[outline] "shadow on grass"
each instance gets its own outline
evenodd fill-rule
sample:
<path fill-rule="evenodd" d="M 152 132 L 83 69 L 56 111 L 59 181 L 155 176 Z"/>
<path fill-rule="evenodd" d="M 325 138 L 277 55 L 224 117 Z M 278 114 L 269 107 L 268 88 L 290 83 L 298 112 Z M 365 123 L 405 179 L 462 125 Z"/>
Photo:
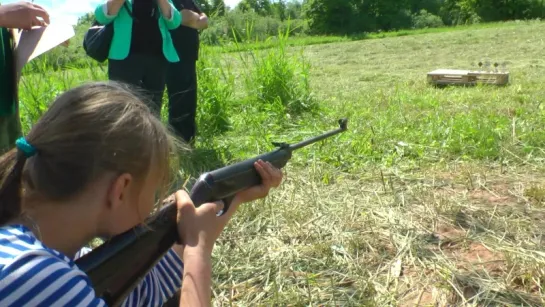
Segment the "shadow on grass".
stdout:
<path fill-rule="evenodd" d="M 462 84 L 464 83 L 456 84 L 457 83 L 449 84 L 435 84 L 431 83 L 430 86 L 437 89 L 461 88 L 490 88 L 488 89 L 497 88 L 505 88 L 510 87 L 511 83 L 501 84 Z"/>

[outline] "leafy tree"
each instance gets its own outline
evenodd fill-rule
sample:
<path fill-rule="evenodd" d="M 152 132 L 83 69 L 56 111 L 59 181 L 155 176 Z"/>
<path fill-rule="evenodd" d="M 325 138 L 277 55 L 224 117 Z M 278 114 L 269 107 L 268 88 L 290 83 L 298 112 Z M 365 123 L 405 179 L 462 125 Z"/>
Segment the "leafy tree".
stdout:
<path fill-rule="evenodd" d="M 223 0 L 212 0 L 211 3 L 211 5 L 212 9 L 216 16 L 225 16 L 226 11 L 225 4 Z"/>
<path fill-rule="evenodd" d="M 286 4 L 284 0 L 278 0 L 278 1 L 271 4 L 271 9 L 273 16 L 274 17 L 279 19 L 282 21 L 286 19 L 287 17 L 287 8 Z"/>
<path fill-rule="evenodd" d="M 308 22 L 311 32 L 318 34 L 342 34 L 352 32 L 351 25 L 353 19 L 357 14 L 356 0 L 346 0 L 342 1 L 334 0 L 308 0 L 304 2 L 303 13 Z"/>
<path fill-rule="evenodd" d="M 237 9 L 238 9 L 244 12 L 252 11 L 262 16 L 271 16 L 272 14 L 272 6 L 270 0 L 243 0 L 238 4 Z"/>
<path fill-rule="evenodd" d="M 84 25 L 88 25 L 92 24 L 95 20 L 95 18 L 94 13 L 89 12 L 89 13 L 86 14 L 78 18 L 78 20 L 76 24 L 76 26 Z"/>
<path fill-rule="evenodd" d="M 196 3 L 200 8 L 207 16 L 211 16 L 214 12 L 214 7 L 210 2 L 209 0 L 197 0 Z"/>

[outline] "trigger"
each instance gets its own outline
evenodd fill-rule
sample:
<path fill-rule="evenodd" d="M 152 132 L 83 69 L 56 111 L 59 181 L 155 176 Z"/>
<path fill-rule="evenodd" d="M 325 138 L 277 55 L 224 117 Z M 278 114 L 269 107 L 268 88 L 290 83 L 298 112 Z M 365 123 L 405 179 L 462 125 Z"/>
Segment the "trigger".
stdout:
<path fill-rule="evenodd" d="M 230 196 L 228 197 L 223 199 L 224 206 L 223 210 L 219 211 L 217 214 L 218 218 L 220 216 L 222 216 L 228 211 L 231 204 L 234 198 L 234 196 Z"/>

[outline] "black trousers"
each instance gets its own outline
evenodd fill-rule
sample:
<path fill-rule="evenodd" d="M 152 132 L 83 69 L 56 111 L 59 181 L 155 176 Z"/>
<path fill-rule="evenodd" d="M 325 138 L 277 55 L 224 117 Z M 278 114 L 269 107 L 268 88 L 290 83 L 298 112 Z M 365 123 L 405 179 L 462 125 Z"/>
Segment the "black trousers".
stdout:
<path fill-rule="evenodd" d="M 197 88 L 196 59 L 181 57 L 180 61 L 176 63 L 169 63 L 166 82 L 169 104 L 168 110 L 169 116 L 169 124 L 177 135 L 189 143 L 193 143 L 196 133 Z"/>
<path fill-rule="evenodd" d="M 108 60 L 108 75 L 110 80 L 124 82 L 137 87 L 143 90 L 143 94 L 149 99 L 148 105 L 153 112 L 160 115 L 167 71 L 168 67 L 168 61 L 162 56 L 155 56 L 143 54 L 130 54 L 125 60 Z"/>

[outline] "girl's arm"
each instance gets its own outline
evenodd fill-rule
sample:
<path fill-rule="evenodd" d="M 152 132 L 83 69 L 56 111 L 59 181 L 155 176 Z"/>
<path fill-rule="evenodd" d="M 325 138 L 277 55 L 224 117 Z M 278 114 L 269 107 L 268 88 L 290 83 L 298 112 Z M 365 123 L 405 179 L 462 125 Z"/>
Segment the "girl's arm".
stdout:
<path fill-rule="evenodd" d="M 282 172 L 270 164 L 260 160 L 254 164 L 262 179 L 262 184 L 238 193 L 233 199 L 229 210 L 220 217 L 216 214 L 224 208 L 223 203 L 205 203 L 196 209 L 188 194 L 184 191 L 178 191 L 175 195 L 178 208 L 178 230 L 184 245 L 184 255 L 183 259 L 186 267 L 184 271 L 180 306 L 211 306 L 211 257 L 215 242 L 241 203 L 249 202 L 267 196 L 271 188 L 279 185 L 282 179 Z"/>
<path fill-rule="evenodd" d="M 184 252 L 184 263 L 186 263 L 186 268 L 183 275 L 183 282 L 180 302 L 180 306 L 211 306 L 211 272 L 212 268 L 211 261 L 211 255 L 204 251 L 193 248 L 187 248 Z"/>

